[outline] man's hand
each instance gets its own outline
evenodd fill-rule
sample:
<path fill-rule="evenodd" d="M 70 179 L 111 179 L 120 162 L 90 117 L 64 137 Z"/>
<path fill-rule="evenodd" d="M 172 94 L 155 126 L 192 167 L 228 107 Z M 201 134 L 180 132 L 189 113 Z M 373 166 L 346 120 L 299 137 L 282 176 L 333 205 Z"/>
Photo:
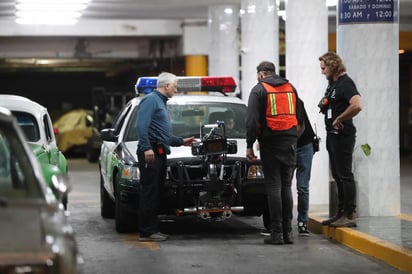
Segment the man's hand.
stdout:
<path fill-rule="evenodd" d="M 150 164 L 150 163 L 154 162 L 155 158 L 155 155 L 153 150 L 151 149 L 144 151 L 145 158 L 145 162 L 146 164 Z"/>
<path fill-rule="evenodd" d="M 342 122 L 338 116 L 333 122 L 332 124 L 333 128 L 337 129 L 337 130 L 345 128 L 344 127 L 344 126 Z"/>
<path fill-rule="evenodd" d="M 255 156 L 253 148 L 247 148 L 246 154 L 246 158 L 248 162 L 252 162 L 258 158 Z"/>
<path fill-rule="evenodd" d="M 332 126 L 336 129 L 343 129 L 343 121 L 350 119 L 357 115 L 362 109 L 363 105 L 360 95 L 356 95 L 352 96 L 349 102 L 349 105 L 345 111 L 336 118 L 333 122 Z"/>
<path fill-rule="evenodd" d="M 195 137 L 193 136 L 186 138 L 183 139 L 184 143 L 184 146 L 191 146 L 193 142 L 195 139 Z"/>

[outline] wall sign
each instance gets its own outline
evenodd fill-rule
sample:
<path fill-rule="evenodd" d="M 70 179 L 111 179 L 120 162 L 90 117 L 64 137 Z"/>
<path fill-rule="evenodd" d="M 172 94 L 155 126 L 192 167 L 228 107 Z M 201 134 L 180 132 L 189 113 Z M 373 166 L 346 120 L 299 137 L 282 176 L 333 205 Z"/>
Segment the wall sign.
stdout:
<path fill-rule="evenodd" d="M 361 23 L 389 23 L 398 22 L 398 0 L 339 0 L 338 7 L 338 24 Z"/>

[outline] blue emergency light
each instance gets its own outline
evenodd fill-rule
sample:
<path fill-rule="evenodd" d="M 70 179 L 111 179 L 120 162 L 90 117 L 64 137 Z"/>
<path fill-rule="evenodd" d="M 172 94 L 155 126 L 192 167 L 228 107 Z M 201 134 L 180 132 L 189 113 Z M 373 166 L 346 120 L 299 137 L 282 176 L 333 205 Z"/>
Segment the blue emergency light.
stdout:
<path fill-rule="evenodd" d="M 157 77 L 142 77 L 138 78 L 135 88 L 136 95 L 141 94 L 146 94 L 150 93 L 155 89 L 157 88 Z"/>
<path fill-rule="evenodd" d="M 203 77 L 192 76 L 184 77 L 180 75 L 177 79 L 177 88 L 178 92 L 203 91 L 214 91 L 224 93 L 230 93 L 234 92 L 236 88 L 236 84 L 234 78 L 229 76 L 201 76 Z M 157 88 L 157 77 L 139 77 L 135 86 L 136 95 L 143 94 L 147 94 L 151 92 Z"/>

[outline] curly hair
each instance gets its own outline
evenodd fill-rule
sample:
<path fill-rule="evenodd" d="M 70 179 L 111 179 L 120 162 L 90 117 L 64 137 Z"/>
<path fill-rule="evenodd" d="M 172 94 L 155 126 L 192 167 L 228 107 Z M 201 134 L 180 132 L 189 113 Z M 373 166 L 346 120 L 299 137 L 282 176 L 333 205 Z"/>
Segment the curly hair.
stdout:
<path fill-rule="evenodd" d="M 323 61 L 325 65 L 326 66 L 330 68 L 330 70 L 333 74 L 334 75 L 338 75 L 346 71 L 346 67 L 344 65 L 342 60 L 340 56 L 334 52 L 328 52 L 319 57 L 319 61 Z"/>

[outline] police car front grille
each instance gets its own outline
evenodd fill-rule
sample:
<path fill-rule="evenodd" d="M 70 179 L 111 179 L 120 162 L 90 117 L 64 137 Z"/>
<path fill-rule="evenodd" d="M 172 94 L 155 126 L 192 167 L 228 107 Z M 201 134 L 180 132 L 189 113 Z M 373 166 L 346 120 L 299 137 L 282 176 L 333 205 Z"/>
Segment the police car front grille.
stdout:
<path fill-rule="evenodd" d="M 168 173 L 169 183 L 175 183 L 181 185 L 181 184 L 186 185 L 202 185 L 207 179 L 207 170 L 202 164 L 188 165 L 180 164 L 169 166 Z M 228 179 L 231 177 L 233 169 L 233 165 L 225 165 L 224 175 L 224 179 Z"/>

